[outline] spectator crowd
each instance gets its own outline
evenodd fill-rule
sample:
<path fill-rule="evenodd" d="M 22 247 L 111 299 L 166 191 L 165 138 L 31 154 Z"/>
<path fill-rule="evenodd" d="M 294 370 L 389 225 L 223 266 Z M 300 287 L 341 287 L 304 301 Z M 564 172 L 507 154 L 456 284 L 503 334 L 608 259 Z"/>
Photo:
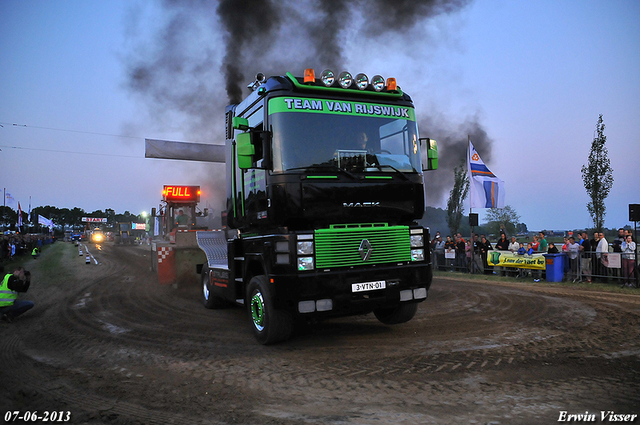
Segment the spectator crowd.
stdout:
<path fill-rule="evenodd" d="M 0 263 L 7 262 L 16 256 L 25 255 L 31 255 L 34 251 L 36 249 L 40 250 L 42 246 L 54 242 L 55 239 L 51 235 L 39 234 L 9 234 L 0 236 Z"/>
<path fill-rule="evenodd" d="M 545 254 L 564 254 L 564 279 L 576 282 L 603 282 L 616 281 L 623 286 L 637 287 L 639 272 L 637 246 L 631 230 L 620 228 L 615 238 L 610 243 L 602 232 L 593 232 L 591 239 L 586 231 L 573 235 L 564 237 L 562 246 L 548 240 L 544 231 L 532 236 L 531 240 L 518 241 L 516 236 L 508 237 L 503 233 L 493 245 L 485 235 L 472 234 L 471 238 L 465 239 L 460 233 L 444 238 L 437 231 L 431 243 L 433 269 L 478 273 L 508 275 L 520 277 L 530 276 L 536 281 L 540 280 L 545 270 L 534 267 L 529 269 L 513 266 L 495 266 L 489 260 L 491 251 L 504 252 L 524 258 L 531 258 Z"/>

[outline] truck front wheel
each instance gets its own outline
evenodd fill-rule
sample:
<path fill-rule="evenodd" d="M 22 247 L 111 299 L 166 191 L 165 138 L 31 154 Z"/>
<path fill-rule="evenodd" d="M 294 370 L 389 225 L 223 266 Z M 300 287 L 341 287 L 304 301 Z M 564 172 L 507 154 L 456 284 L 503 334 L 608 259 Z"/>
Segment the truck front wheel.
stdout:
<path fill-rule="evenodd" d="M 249 283 L 247 290 L 247 300 L 249 316 L 251 323 L 251 327 L 255 337 L 260 343 L 266 345 L 285 340 L 289 338 L 292 332 L 292 317 L 288 312 L 275 309 L 273 305 L 272 295 L 265 276 L 260 275 L 252 278 Z"/>
<path fill-rule="evenodd" d="M 404 303 L 396 307 L 388 308 L 383 308 L 374 310 L 374 314 L 377 319 L 384 324 L 390 325 L 403 323 L 407 322 L 413 318 L 417 312 L 418 304 L 416 303 Z"/>

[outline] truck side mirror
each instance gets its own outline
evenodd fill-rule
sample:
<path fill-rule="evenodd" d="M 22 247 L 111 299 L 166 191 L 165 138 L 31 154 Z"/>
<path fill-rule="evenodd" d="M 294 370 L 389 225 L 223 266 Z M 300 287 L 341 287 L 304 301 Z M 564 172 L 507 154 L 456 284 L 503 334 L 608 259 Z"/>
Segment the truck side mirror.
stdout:
<path fill-rule="evenodd" d="M 421 138 L 420 141 L 421 145 L 422 165 L 422 171 L 436 170 L 438 167 L 438 158 L 437 141 L 433 139 L 427 138 Z"/>
<path fill-rule="evenodd" d="M 237 155 L 238 161 L 238 167 L 241 169 L 247 169 L 252 168 L 253 162 L 253 157 L 255 154 L 255 148 L 252 142 L 252 132 L 246 132 L 244 133 L 238 134 L 236 144 Z"/>
<path fill-rule="evenodd" d="M 248 169 L 252 168 L 263 169 L 270 169 L 271 165 L 270 132 L 266 131 L 252 131 L 238 134 L 236 143 L 237 147 L 238 163 L 238 167 L 242 169 Z M 261 164 L 258 166 L 256 162 L 262 160 Z"/>
<path fill-rule="evenodd" d="M 248 119 L 241 117 L 233 117 L 232 121 L 232 125 L 233 129 L 237 129 L 243 131 L 249 130 L 249 126 Z"/>

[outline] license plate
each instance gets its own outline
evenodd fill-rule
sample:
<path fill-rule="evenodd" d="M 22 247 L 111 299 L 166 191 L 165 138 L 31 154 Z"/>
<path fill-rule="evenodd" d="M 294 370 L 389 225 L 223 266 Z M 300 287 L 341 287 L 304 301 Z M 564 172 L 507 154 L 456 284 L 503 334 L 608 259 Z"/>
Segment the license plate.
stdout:
<path fill-rule="evenodd" d="M 352 292 L 359 292 L 376 290 L 385 289 L 386 287 L 386 281 L 376 281 L 370 282 L 356 283 L 352 284 Z"/>

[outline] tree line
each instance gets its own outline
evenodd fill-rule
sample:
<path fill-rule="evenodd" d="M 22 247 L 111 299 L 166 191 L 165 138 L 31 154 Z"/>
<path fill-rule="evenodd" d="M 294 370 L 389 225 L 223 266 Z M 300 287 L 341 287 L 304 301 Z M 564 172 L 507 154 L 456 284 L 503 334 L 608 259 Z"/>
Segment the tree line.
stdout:
<path fill-rule="evenodd" d="M 76 207 L 72 209 L 66 208 L 61 208 L 46 205 L 33 208 L 30 217 L 28 211 L 22 211 L 22 220 L 23 226 L 32 227 L 37 225 L 39 215 L 51 220 L 55 226 L 74 228 L 82 228 L 86 224 L 82 221 L 82 217 L 107 218 L 109 223 L 143 221 L 143 218 L 127 211 L 121 214 L 117 213 L 113 209 L 99 210 L 91 212 L 87 212 L 83 209 Z M 6 206 L 0 206 L 0 225 L 11 230 L 17 230 L 18 216 L 18 211 Z"/>

